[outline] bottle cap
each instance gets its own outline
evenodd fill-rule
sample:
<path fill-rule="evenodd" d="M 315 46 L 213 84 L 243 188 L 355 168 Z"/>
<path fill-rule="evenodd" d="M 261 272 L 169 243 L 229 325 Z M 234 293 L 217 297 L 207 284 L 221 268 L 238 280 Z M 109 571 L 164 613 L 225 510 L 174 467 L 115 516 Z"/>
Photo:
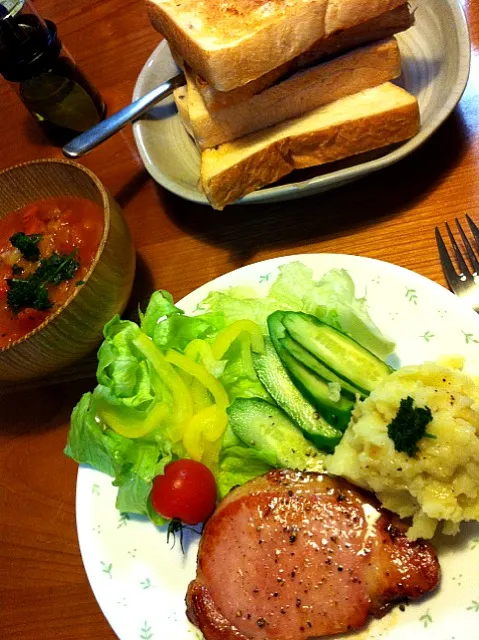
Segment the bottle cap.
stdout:
<path fill-rule="evenodd" d="M 49 20 L 43 21 L 38 15 L 18 12 L 15 15 L 0 1 L 0 72 L 8 81 L 19 82 L 35 77 L 48 70 L 59 55 L 61 50 L 61 42 L 58 37 L 55 24 Z"/>

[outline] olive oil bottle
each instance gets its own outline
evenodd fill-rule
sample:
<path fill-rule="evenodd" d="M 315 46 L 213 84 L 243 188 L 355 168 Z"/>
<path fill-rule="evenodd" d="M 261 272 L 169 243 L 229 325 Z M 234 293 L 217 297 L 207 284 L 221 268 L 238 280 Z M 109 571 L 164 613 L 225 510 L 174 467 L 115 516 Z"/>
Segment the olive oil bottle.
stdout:
<path fill-rule="evenodd" d="M 69 54 L 62 47 L 55 24 L 48 20 L 43 20 L 36 12 L 28 0 L 0 0 L 0 72 L 7 81 L 11 82 L 21 100 L 53 143 L 62 146 L 80 133 L 92 127 L 106 116 L 106 107 L 98 92 L 81 72 Z"/>

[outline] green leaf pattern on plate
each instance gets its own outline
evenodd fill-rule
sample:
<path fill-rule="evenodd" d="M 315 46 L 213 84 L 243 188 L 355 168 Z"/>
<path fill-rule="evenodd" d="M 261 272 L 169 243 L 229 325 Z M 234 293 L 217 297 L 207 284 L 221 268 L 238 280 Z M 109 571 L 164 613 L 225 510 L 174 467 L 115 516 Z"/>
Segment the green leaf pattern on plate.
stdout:
<path fill-rule="evenodd" d="M 417 305 L 417 298 L 418 298 L 417 294 L 416 289 L 406 287 L 406 291 L 405 296 L 408 301 L 416 305 Z"/>
<path fill-rule="evenodd" d="M 477 613 L 478 611 L 479 613 L 479 602 L 475 600 L 473 600 L 470 606 L 467 607 L 467 610 L 473 611 Z"/>
<path fill-rule="evenodd" d="M 153 634 L 151 626 L 149 625 L 147 621 L 145 621 L 140 631 L 140 635 L 139 636 L 140 640 L 150 640 L 152 639 L 154 634 Z"/>
<path fill-rule="evenodd" d="M 428 609 L 426 613 L 422 615 L 419 619 L 423 624 L 423 625 L 426 629 L 431 623 L 432 625 L 433 620 L 430 614 L 430 610 Z"/>
<path fill-rule="evenodd" d="M 130 515 L 127 513 L 121 512 L 119 518 L 117 527 L 118 529 L 123 527 L 127 525 L 127 524 L 130 519 Z"/>
<path fill-rule="evenodd" d="M 464 331 L 461 332 L 463 333 L 465 340 L 466 344 L 471 344 L 471 343 L 475 344 L 479 344 L 479 340 L 475 337 L 473 333 L 467 333 Z"/>
<path fill-rule="evenodd" d="M 418 337 L 425 339 L 424 340 L 427 342 L 428 342 L 435 337 L 435 333 L 434 335 L 431 331 L 425 331 L 425 333 Z"/>

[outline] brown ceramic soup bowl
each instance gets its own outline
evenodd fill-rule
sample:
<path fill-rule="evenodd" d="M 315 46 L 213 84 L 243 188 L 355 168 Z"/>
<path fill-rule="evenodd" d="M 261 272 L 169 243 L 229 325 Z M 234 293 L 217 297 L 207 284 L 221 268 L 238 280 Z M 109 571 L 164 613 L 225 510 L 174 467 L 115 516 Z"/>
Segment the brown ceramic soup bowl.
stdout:
<path fill-rule="evenodd" d="M 17 165 L 0 172 L 0 219 L 17 209 L 34 202 L 54 197 L 72 196 L 90 200 L 100 206 L 103 212 L 103 231 L 99 247 L 81 286 L 76 287 L 63 304 L 35 329 L 23 337 L 0 349 L 0 387 L 45 377 L 79 361 L 96 347 L 101 341 L 103 327 L 115 314 L 123 312 L 131 292 L 135 267 L 135 252 L 130 234 L 119 207 L 95 175 L 83 166 L 67 160 L 45 159 Z"/>

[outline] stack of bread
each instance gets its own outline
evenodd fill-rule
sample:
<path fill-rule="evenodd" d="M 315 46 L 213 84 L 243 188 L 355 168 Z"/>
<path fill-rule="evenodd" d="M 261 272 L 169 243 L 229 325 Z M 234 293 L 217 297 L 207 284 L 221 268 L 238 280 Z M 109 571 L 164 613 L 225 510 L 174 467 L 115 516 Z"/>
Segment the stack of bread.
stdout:
<path fill-rule="evenodd" d="M 392 82 L 401 72 L 400 54 L 394 34 L 409 28 L 414 20 L 405 0 L 146 0 L 152 24 L 167 40 L 175 60 L 185 73 L 187 84 L 176 90 L 174 97 L 182 120 L 201 151 L 201 187 L 214 208 L 221 209 L 251 192 L 274 182 L 294 170 L 323 164 L 403 141 L 415 135 L 421 126 L 417 99 Z"/>

